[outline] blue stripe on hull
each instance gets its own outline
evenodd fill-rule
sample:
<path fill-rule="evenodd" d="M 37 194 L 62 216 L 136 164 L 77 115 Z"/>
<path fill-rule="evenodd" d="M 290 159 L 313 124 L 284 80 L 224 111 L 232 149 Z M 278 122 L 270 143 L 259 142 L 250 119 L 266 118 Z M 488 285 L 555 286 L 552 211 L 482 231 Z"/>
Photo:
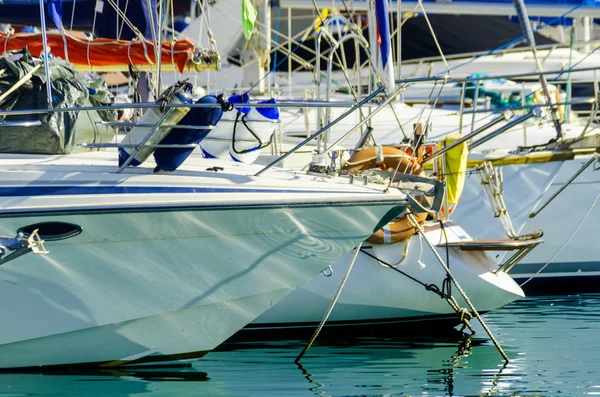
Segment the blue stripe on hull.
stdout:
<path fill-rule="evenodd" d="M 0 187 L 0 196 L 7 197 L 44 196 L 67 195 L 113 194 L 159 194 L 163 193 L 168 194 L 197 193 L 312 193 L 317 194 L 322 193 L 333 194 L 337 193 L 344 194 L 382 194 L 381 192 L 375 191 L 340 191 L 318 190 L 272 189 L 231 188 L 201 187 L 177 187 L 133 186 L 27 186 L 23 187 Z"/>
<path fill-rule="evenodd" d="M 594 275 L 580 275 L 577 276 L 537 277 L 522 285 L 527 279 L 514 277 L 515 281 L 521 286 L 527 296 L 561 295 L 593 293 L 600 293 L 600 276 Z"/>
<path fill-rule="evenodd" d="M 596 261 L 574 261 L 570 262 L 553 262 L 546 266 L 545 263 L 519 263 L 510 273 L 513 278 L 520 277 L 520 275 L 533 274 L 537 273 L 542 267 L 545 267 L 541 274 L 546 275 L 551 275 L 557 273 L 572 273 L 575 275 L 585 274 L 585 272 L 600 272 L 600 262 Z"/>

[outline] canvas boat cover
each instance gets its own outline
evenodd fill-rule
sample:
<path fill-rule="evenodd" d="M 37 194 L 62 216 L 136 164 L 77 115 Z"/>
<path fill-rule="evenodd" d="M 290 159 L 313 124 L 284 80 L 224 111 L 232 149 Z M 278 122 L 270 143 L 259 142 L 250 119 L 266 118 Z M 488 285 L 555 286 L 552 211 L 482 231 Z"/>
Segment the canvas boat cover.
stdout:
<path fill-rule="evenodd" d="M 91 150 L 77 146 L 81 143 L 103 143 L 111 141 L 116 133 L 116 128 L 97 124 L 103 121 L 117 121 L 117 114 L 116 110 L 71 111 L 59 112 L 53 111 L 37 114 L 0 116 L 0 153 L 64 154 Z M 43 109 L 47 108 L 46 79 L 43 65 L 36 69 L 36 61 L 28 51 L 23 51 L 19 56 L 0 56 L 0 99 L 0 111 Z M 50 62 L 50 74 L 53 109 L 63 108 L 101 106 L 111 105 L 113 99 L 103 80 L 77 76 L 73 65 L 63 60 L 54 58 Z M 20 87 L 7 95 L 3 95 L 19 81 L 25 81 Z M 24 127 L 18 124 L 23 121 L 39 122 L 39 125 Z M 25 77 L 33 70 L 30 78 Z"/>
<path fill-rule="evenodd" d="M 155 68 L 156 60 L 154 48 L 151 41 L 134 40 L 122 40 L 102 38 L 91 39 L 76 37 L 68 34 L 54 33 L 47 33 L 47 40 L 52 54 L 74 64 L 78 70 L 87 71 L 127 71 L 131 65 L 138 69 L 146 70 L 145 66 Z M 188 67 L 197 70 L 217 67 L 211 53 L 198 51 L 192 41 L 185 39 L 171 42 L 163 42 L 161 49 L 161 62 L 164 71 L 171 65 L 173 69 L 182 72 Z M 0 32 L 0 55 L 12 51 L 20 51 L 27 47 L 33 56 L 41 56 L 43 52 L 43 41 L 41 33 L 28 33 L 6 34 Z"/>

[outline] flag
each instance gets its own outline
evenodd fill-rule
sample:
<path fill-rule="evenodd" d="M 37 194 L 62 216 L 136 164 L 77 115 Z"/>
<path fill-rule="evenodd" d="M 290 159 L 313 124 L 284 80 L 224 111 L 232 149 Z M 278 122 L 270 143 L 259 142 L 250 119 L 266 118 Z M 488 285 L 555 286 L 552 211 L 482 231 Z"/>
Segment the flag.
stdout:
<path fill-rule="evenodd" d="M 381 80 L 387 94 L 391 94 L 395 88 L 394 70 L 391 47 L 390 28 L 389 16 L 387 0 L 375 0 L 375 12 L 377 27 L 377 39 L 379 52 L 378 63 L 378 67 Z"/>
<path fill-rule="evenodd" d="M 257 16 L 257 12 L 253 5 L 251 0 L 242 0 L 242 18 L 243 32 L 246 39 L 249 40 L 251 36 L 254 29 L 254 25 Z"/>
<path fill-rule="evenodd" d="M 63 13 L 62 0 L 47 0 L 47 8 L 51 19 L 57 28 L 61 31 L 63 30 L 63 25 L 62 21 Z"/>

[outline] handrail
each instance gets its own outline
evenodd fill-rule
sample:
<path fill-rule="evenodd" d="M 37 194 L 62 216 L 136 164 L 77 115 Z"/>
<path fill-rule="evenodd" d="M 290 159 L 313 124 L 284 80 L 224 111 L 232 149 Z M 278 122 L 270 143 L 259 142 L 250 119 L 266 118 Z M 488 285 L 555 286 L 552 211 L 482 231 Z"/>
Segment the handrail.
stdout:
<path fill-rule="evenodd" d="M 139 144 L 135 143 L 131 144 L 117 143 L 81 143 L 77 146 L 85 148 L 136 148 Z M 199 145 L 199 143 L 194 143 L 190 144 L 145 144 L 141 147 L 154 148 L 197 148 Z M 206 137 L 201 141 L 225 141 L 229 142 L 232 140 L 228 138 L 214 138 Z M 246 140 L 236 139 L 236 142 L 249 143 L 256 143 L 256 140 Z M 165 127 L 164 125 L 161 127 Z"/>
<path fill-rule="evenodd" d="M 98 121 L 95 125 L 101 125 L 121 127 L 133 127 L 152 128 L 155 124 L 146 123 L 148 124 L 133 122 L 107 121 Z M 215 129 L 213 125 L 200 126 L 192 125 L 182 125 L 176 124 L 174 125 L 170 124 L 168 125 L 162 125 L 161 128 L 181 129 L 204 130 L 210 130 Z M 252 123 L 266 123 L 277 124 L 281 122 L 280 120 L 252 120 Z M 219 123 L 224 122 L 235 122 L 235 120 L 220 120 Z M 0 126 L 2 126 L 1 122 Z"/>
<path fill-rule="evenodd" d="M 52 110 L 44 109 L 10 110 L 0 110 L 0 116 L 13 116 L 20 115 L 43 114 L 50 112 L 74 112 L 99 110 L 104 111 L 110 110 L 135 109 L 160 108 L 162 105 L 155 103 L 132 103 L 130 104 L 115 104 L 108 106 L 94 106 L 76 107 L 54 108 Z M 335 102 L 313 101 L 300 102 L 292 101 L 284 101 L 275 103 L 244 103 L 234 104 L 234 108 L 270 108 L 274 107 L 285 108 L 298 108 L 325 107 L 346 108 L 355 106 L 356 102 Z M 180 107 L 189 108 L 220 108 L 221 104 L 201 103 L 175 103 L 166 105 L 166 109 L 171 109 Z"/>
<path fill-rule="evenodd" d="M 87 148 L 136 148 L 140 146 L 139 144 L 132 144 L 110 143 L 82 143 L 77 145 L 80 147 Z M 140 147 L 147 148 L 163 148 L 174 149 L 189 148 L 193 149 L 198 147 L 198 144 L 144 144 Z"/>
<path fill-rule="evenodd" d="M 15 127 L 26 127 L 39 126 L 42 124 L 40 120 L 36 120 L 38 121 L 0 121 L 0 127 L 8 127 L 6 128 Z"/>
<path fill-rule="evenodd" d="M 596 98 L 589 98 L 581 100 L 574 101 L 570 101 L 547 103 L 536 104 L 521 106 L 511 106 L 504 109 L 495 108 L 483 109 L 475 110 L 463 111 L 463 114 L 472 114 L 489 113 L 493 113 L 504 110 L 521 110 L 534 108 L 549 107 L 567 105 L 575 105 L 592 104 L 596 103 Z"/>
<path fill-rule="evenodd" d="M 131 103 L 129 104 L 115 104 L 108 106 L 95 106 L 75 107 L 53 108 L 52 110 L 44 109 L 10 110 L 0 110 L 0 116 L 15 116 L 20 115 L 43 114 L 50 112 L 74 112 L 99 110 L 103 111 L 110 110 L 136 109 L 158 108 L 162 105 L 155 103 Z M 309 101 L 300 102 L 294 101 L 282 101 L 275 104 L 269 103 L 252 103 L 234 104 L 234 107 L 259 108 L 277 107 L 282 108 L 345 108 L 354 107 L 359 103 L 363 106 L 374 106 L 377 104 L 368 104 L 363 100 L 360 102 L 343 102 Z M 431 82 L 444 81 L 447 83 L 456 83 L 492 80 L 500 78 L 510 79 L 518 77 L 535 76 L 539 76 L 540 72 L 529 72 L 531 73 L 511 74 L 461 78 L 452 78 L 447 75 L 430 77 L 424 77 L 408 78 L 396 80 L 396 84 L 407 84 L 419 82 Z M 194 108 L 216 108 L 222 106 L 219 104 L 199 103 L 183 104 L 174 104 L 165 105 L 167 109 L 179 107 Z M 561 74 L 593 71 L 600 70 L 600 67 L 589 67 L 585 68 L 545 71 L 544 74 Z M 370 99 L 376 95 L 366 97 Z"/>
<path fill-rule="evenodd" d="M 134 127 L 151 128 L 155 126 L 155 124 L 147 123 L 128 122 L 110 121 L 98 121 L 95 125 L 101 125 L 123 127 Z M 168 125 L 161 125 L 162 128 L 179 129 L 187 129 L 202 130 L 206 129 L 211 130 L 215 127 L 211 125 L 204 126 L 186 125 L 180 125 L 176 124 L 174 125 L 170 124 Z"/>
<path fill-rule="evenodd" d="M 405 78 L 396 80 L 396 84 L 404 84 L 420 82 L 430 82 L 445 81 L 448 83 L 454 83 L 471 82 L 501 79 L 516 79 L 520 77 L 539 77 L 540 72 L 527 72 L 525 73 L 519 73 L 495 75 L 480 76 L 476 77 L 456 78 L 452 78 L 447 74 L 442 75 L 442 74 L 430 77 L 421 77 Z M 568 73 L 587 72 L 600 70 L 600 67 L 588 67 L 584 68 L 577 68 L 556 70 L 544 71 L 543 74 L 548 75 L 556 74 L 561 75 Z M 561 80 L 554 79 L 550 82 L 560 81 Z"/>
<path fill-rule="evenodd" d="M 259 176 L 266 171 L 274 166 L 278 164 L 286 158 L 314 139 L 322 135 L 326 131 L 353 112 L 378 95 L 384 91 L 384 87 L 380 87 L 372 93 L 367 96 L 362 100 L 356 104 L 337 118 L 310 136 L 283 155 L 273 161 L 256 173 L 255 176 Z M 397 90 L 398 92 L 401 90 Z"/>
<path fill-rule="evenodd" d="M 461 144 L 467 141 L 483 132 L 488 129 L 498 124 L 503 121 L 507 121 L 508 119 L 507 114 L 505 113 L 491 121 L 459 139 L 458 140 L 436 152 L 430 156 L 424 159 L 422 163 L 424 164 L 433 160 L 451 150 Z"/>

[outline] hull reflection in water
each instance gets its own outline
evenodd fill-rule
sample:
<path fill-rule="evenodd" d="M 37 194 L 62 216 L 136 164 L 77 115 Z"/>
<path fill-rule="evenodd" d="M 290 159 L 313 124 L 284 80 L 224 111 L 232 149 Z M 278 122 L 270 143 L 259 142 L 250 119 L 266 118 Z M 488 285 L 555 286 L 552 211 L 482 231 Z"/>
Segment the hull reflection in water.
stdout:
<path fill-rule="evenodd" d="M 262 343 L 254 342 L 227 344 L 190 367 L 176 368 L 136 369 L 125 372 L 109 371 L 61 374 L 0 374 L 0 393 L 15 395 L 97 396 L 120 395 L 146 395 L 150 392 L 169 397 L 188 395 L 232 396 L 335 396 L 426 395 L 435 396 L 576 395 L 593 394 L 600 389 L 600 381 L 597 376 L 597 352 L 600 346 L 597 336 L 600 330 L 600 295 L 523 299 L 484 316 L 511 359 L 506 367 L 493 345 L 478 330 L 477 337 L 471 340 L 453 337 L 391 338 L 345 338 L 341 332 L 336 341 L 319 339 L 302 361 L 303 367 L 299 368 L 293 361 L 306 342 L 295 340 Z"/>

